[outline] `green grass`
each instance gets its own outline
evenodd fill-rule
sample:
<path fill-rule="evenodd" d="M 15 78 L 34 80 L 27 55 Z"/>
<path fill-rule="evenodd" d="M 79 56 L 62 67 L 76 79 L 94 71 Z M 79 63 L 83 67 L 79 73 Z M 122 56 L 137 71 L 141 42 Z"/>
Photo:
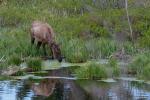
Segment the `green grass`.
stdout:
<path fill-rule="evenodd" d="M 109 71 L 111 69 L 111 71 L 110 72 L 113 74 L 110 76 L 114 77 L 116 77 L 120 76 L 120 69 L 118 65 L 118 61 L 114 58 L 110 58 L 108 64 L 108 66 L 107 64 Z"/>
<path fill-rule="evenodd" d="M 150 17 L 149 8 L 142 7 L 137 8 L 133 2 L 128 6 L 133 5 L 129 9 L 129 14 L 131 19 L 131 23 L 133 28 L 133 32 L 135 36 L 135 42 L 134 46 L 131 42 L 129 34 L 129 29 L 124 8 L 114 9 L 112 1 L 110 5 L 109 2 L 107 2 L 109 6 L 101 8 L 106 8 L 104 9 L 100 9 L 103 5 L 98 2 L 95 7 L 92 0 L 43 0 L 1 0 L 3 1 L 0 6 L 0 48 L 1 52 L 0 53 L 0 57 L 5 56 L 6 59 L 10 59 L 9 55 L 16 55 L 23 58 L 26 57 L 35 57 L 43 55 L 43 51 L 41 50 L 38 52 L 34 46 L 31 47 L 29 34 L 32 21 L 36 20 L 40 20 L 49 23 L 53 28 L 56 34 L 56 41 L 61 45 L 62 55 L 66 57 L 66 61 L 71 62 L 84 62 L 92 58 L 98 59 L 101 58 L 107 58 L 114 52 L 119 48 L 118 44 L 115 42 L 114 37 L 117 32 L 122 32 L 128 35 L 126 41 L 122 46 L 127 54 L 134 55 L 138 51 L 135 49 L 142 48 L 149 48 L 149 29 Z M 18 64 L 16 59 L 16 61 L 11 61 Z"/>
<path fill-rule="evenodd" d="M 8 63 L 3 62 L 1 63 L 0 64 L 0 70 L 3 71 L 1 70 L 5 69 L 9 67 Z"/>
<path fill-rule="evenodd" d="M 82 67 L 79 68 L 75 70 L 75 73 L 78 78 L 84 78 L 87 79 L 85 78 L 90 79 L 98 79 L 107 78 L 107 73 L 104 66 L 102 65 L 101 65 L 94 63 L 90 63 L 89 65 Z"/>
<path fill-rule="evenodd" d="M 33 70 L 34 71 L 38 71 L 42 69 L 42 63 L 41 59 L 35 58 L 34 59 L 32 58 L 30 59 L 28 59 L 27 62 L 27 66 Z"/>
<path fill-rule="evenodd" d="M 20 57 L 17 55 L 13 55 L 9 57 L 8 62 L 9 65 L 15 65 L 19 66 L 22 62 L 21 57 Z"/>
<path fill-rule="evenodd" d="M 111 67 L 117 67 L 118 66 L 117 63 L 118 63 L 117 59 L 113 58 L 110 58 L 108 62 L 108 66 Z"/>
<path fill-rule="evenodd" d="M 149 64 L 145 66 L 143 70 L 142 77 L 143 79 L 150 80 L 150 62 Z"/>
<path fill-rule="evenodd" d="M 150 56 L 150 53 L 148 52 L 145 53 L 143 53 L 136 56 L 130 64 L 129 67 L 129 71 L 133 73 L 136 73 L 137 77 L 144 79 L 142 78 L 146 79 L 150 79 L 148 78 L 150 74 L 149 70 L 150 58 L 149 60 Z"/>
<path fill-rule="evenodd" d="M 134 58 L 132 62 L 130 63 L 129 68 L 133 71 L 134 71 L 138 74 L 142 73 L 143 72 L 143 68 L 149 63 L 150 63 L 150 61 L 149 57 L 150 57 L 148 53 L 148 56 L 146 52 L 145 54 L 140 54 L 135 57 Z"/>
<path fill-rule="evenodd" d="M 88 57 L 88 55 L 87 50 L 85 46 L 84 41 L 83 41 L 79 39 L 73 39 L 71 40 L 67 42 L 67 41 L 63 43 L 63 45 L 62 49 L 63 53 L 66 58 L 66 61 L 76 63 L 83 62 L 87 61 Z"/>
<path fill-rule="evenodd" d="M 9 80 L 13 80 L 13 77 L 9 76 L 0 76 L 0 81 Z"/>
<path fill-rule="evenodd" d="M 14 74 L 11 76 L 22 76 L 26 74 L 24 71 L 19 71 Z"/>

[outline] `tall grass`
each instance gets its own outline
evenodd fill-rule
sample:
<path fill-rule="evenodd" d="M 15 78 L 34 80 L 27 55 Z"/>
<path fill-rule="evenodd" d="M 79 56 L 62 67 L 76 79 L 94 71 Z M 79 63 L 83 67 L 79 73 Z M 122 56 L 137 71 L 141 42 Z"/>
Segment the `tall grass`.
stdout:
<path fill-rule="evenodd" d="M 76 63 L 79 62 L 85 62 L 88 58 L 88 53 L 84 43 L 85 42 L 79 39 L 73 39 L 63 44 L 64 48 L 63 46 L 62 49 L 64 56 L 65 56 L 67 61 Z"/>
<path fill-rule="evenodd" d="M 40 20 L 49 23 L 53 27 L 56 34 L 56 39 L 58 43 L 59 43 L 61 47 L 62 53 L 66 58 L 67 61 L 72 62 L 84 62 L 91 58 L 105 58 L 109 57 L 112 53 L 116 51 L 118 47 L 114 41 L 112 40 L 115 33 L 125 31 L 124 33 L 128 33 L 128 29 L 125 12 L 123 8 L 119 9 L 113 9 L 113 7 L 108 9 L 101 9 L 93 4 L 91 0 L 49 0 L 2 0 L 2 4 L 0 6 L 0 29 L 1 27 L 0 34 L 0 57 L 5 56 L 8 60 L 10 55 L 18 55 L 18 57 L 25 57 L 30 56 L 30 57 L 42 55 L 43 51 L 37 51 L 35 47 L 31 47 L 29 33 L 29 29 L 33 20 Z M 138 9 L 133 7 L 134 8 L 130 8 L 130 14 L 133 26 L 133 30 L 136 36 L 143 34 L 143 36 L 137 38 L 138 40 L 139 47 L 149 48 L 149 25 L 148 25 L 150 16 L 149 12 L 149 8 L 145 9 L 139 8 Z M 127 42 L 123 45 L 128 54 L 135 53 L 135 49 L 128 39 Z M 98 4 L 102 7 L 103 5 Z"/>
<path fill-rule="evenodd" d="M 149 70 L 150 58 L 149 60 L 150 56 L 150 53 L 149 52 L 145 52 L 147 53 L 138 54 L 133 60 L 129 66 L 129 70 L 134 73 L 136 73 L 137 77 L 141 78 L 150 79 L 148 78 L 150 73 L 149 74 Z"/>
<path fill-rule="evenodd" d="M 107 78 L 107 73 L 105 67 L 102 65 L 101 65 L 94 63 L 90 63 L 89 65 L 82 67 L 78 68 L 80 69 L 75 70 L 75 73 L 78 78 L 84 78 L 87 79 L 85 78 L 90 79 L 98 79 Z"/>
<path fill-rule="evenodd" d="M 30 69 L 31 68 L 32 71 L 38 71 L 42 69 L 42 63 L 41 59 L 36 58 L 32 59 L 33 58 L 27 60 L 27 65 Z"/>
<path fill-rule="evenodd" d="M 111 72 L 112 75 L 110 76 L 114 77 L 118 77 L 120 74 L 120 68 L 119 68 L 117 59 L 113 58 L 110 58 L 108 63 L 108 67 L 109 71 L 110 69 L 112 70 L 108 72 L 110 72 L 109 75 Z"/>
<path fill-rule="evenodd" d="M 17 65 L 18 67 L 21 63 L 22 62 L 21 57 L 20 57 L 17 55 L 11 55 L 8 60 L 8 62 L 7 60 L 8 64 L 12 65 L 11 64 L 13 65 Z"/>
<path fill-rule="evenodd" d="M 104 38 L 98 38 L 100 39 L 96 39 L 87 41 L 86 45 L 88 52 L 90 55 L 90 57 L 95 58 L 105 58 L 109 57 L 112 53 L 116 51 L 117 47 L 117 46 L 113 40 L 111 40 Z"/>

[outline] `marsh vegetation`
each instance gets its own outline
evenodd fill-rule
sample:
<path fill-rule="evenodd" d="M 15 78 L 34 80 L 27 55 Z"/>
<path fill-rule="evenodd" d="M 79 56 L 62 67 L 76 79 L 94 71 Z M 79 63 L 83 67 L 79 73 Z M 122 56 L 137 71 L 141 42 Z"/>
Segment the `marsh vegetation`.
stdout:
<path fill-rule="evenodd" d="M 40 57 L 44 56 L 44 51 L 40 47 L 38 51 L 35 46 L 31 46 L 29 32 L 30 34 L 31 23 L 36 20 L 49 23 L 53 28 L 54 32 L 56 33 L 55 40 L 60 46 L 61 51 L 65 62 L 74 63 L 84 63 L 90 60 L 97 59 L 110 59 L 108 64 L 105 65 L 101 64 L 97 64 L 94 62 L 88 65 L 84 65 L 75 71 L 77 77 L 93 79 L 100 79 L 108 77 L 118 77 L 120 74 L 120 66 L 117 64 L 121 61 L 125 62 L 130 63 L 128 67 L 126 65 L 129 74 L 132 74 L 142 79 L 149 80 L 150 74 L 150 55 L 149 57 L 150 51 L 150 25 L 150 12 L 149 1 L 144 0 L 140 2 L 137 0 L 128 0 L 128 9 L 129 16 L 126 15 L 125 3 L 124 0 L 105 0 L 103 3 L 103 0 L 0 0 L 0 69 L 7 69 L 7 67 L 16 65 L 18 66 L 26 61 L 28 67 L 34 71 L 38 71 L 42 69 L 41 59 Z M 46 48 L 47 56 L 51 56 L 50 50 L 48 46 Z M 23 74 L 23 72 L 18 72 L 19 76 Z M 130 23 L 131 26 L 129 26 L 129 21 Z"/>

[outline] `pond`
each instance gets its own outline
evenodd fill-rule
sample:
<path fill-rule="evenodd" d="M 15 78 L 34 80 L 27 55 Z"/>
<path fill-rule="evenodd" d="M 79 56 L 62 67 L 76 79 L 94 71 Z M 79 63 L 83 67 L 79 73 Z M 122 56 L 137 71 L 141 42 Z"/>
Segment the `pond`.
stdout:
<path fill-rule="evenodd" d="M 39 79 L 33 78 L 24 79 L 18 80 L 8 80 L 0 81 L 0 100 L 150 100 L 150 85 L 147 84 L 140 81 L 136 81 L 120 79 L 116 79 L 115 81 L 109 82 L 104 81 L 82 80 L 77 80 L 70 74 L 71 70 L 67 68 L 60 68 L 62 69 L 57 69 L 49 71 L 45 77 Z"/>
<path fill-rule="evenodd" d="M 61 79 L 44 79 L 42 80 L 33 80 L 11 81 L 1 81 L 0 84 L 0 100 L 150 100 L 150 86 L 147 85 L 142 83 L 127 81 L 118 81 L 114 83 L 109 83 L 94 81 L 83 80 L 77 81 L 73 80 Z"/>

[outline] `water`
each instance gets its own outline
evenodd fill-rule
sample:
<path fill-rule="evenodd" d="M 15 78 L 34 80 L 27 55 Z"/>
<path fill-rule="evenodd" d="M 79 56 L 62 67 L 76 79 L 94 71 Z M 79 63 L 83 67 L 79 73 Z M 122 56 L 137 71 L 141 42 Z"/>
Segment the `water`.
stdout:
<path fill-rule="evenodd" d="M 42 79 L 28 79 L 18 80 L 10 81 L 12 80 L 6 81 L 0 81 L 0 100 L 150 100 L 150 85 L 144 83 L 140 81 L 134 81 L 126 79 L 120 79 L 116 80 L 113 82 L 109 82 L 85 80 L 75 80 L 71 74 L 71 69 L 65 68 L 60 68 L 62 69 L 57 69 L 50 71 L 49 70 L 48 76 L 47 76 Z"/>
<path fill-rule="evenodd" d="M 14 81 L 0 81 L 0 100 L 150 100 L 150 86 L 146 84 L 142 83 L 128 81 L 118 80 L 117 82 L 113 83 L 108 83 L 96 81 L 81 80 L 79 81 L 63 79 L 45 79 L 41 80 L 34 80 Z"/>

